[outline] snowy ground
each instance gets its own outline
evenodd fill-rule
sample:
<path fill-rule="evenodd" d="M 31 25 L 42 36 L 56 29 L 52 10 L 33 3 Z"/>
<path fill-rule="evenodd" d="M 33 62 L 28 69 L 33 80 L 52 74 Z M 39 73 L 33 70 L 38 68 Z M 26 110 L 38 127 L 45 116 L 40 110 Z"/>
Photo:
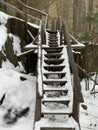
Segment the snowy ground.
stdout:
<path fill-rule="evenodd" d="M 94 82 L 90 80 L 89 84 L 90 83 L 89 87 L 90 85 L 90 89 L 88 91 L 86 90 L 85 89 L 86 84 L 85 86 L 85 80 L 84 80 L 81 82 L 83 95 L 84 99 L 84 103 L 82 105 L 81 103 L 80 116 L 80 120 L 81 130 L 98 130 L 98 93 L 95 94 L 95 98 L 93 93 L 92 95 L 91 92 L 91 91 L 93 87 L 94 83 Z M 98 85 L 96 85 L 95 88 L 95 92 L 98 92 Z M 98 82 L 98 74 L 97 76 L 97 84 Z M 95 79 L 95 76 L 93 76 L 93 79 Z"/>
<path fill-rule="evenodd" d="M 35 85 L 36 87 L 35 77 L 31 76 L 32 75 L 28 75 L 22 74 L 20 73 L 15 70 L 11 69 L 2 68 L 1 70 L 0 68 L 0 98 L 1 100 L 3 96 L 5 93 L 5 96 L 3 102 L 0 106 L 0 130 L 32 130 L 33 126 L 33 122 L 35 106 Z"/>
<path fill-rule="evenodd" d="M 16 67 L 16 69 L 8 60 L 5 62 L 3 62 L 2 67 L 0 70 L 0 130 L 32 130 L 33 126 L 35 105 L 35 99 L 36 77 L 29 75 L 23 74 L 19 72 L 21 69 L 22 65 Z M 90 94 L 90 91 L 94 83 L 90 82 L 90 90 L 88 91 L 85 90 L 85 84 L 84 80 L 81 82 L 84 99 L 84 103 L 82 105 L 81 103 L 80 116 L 80 120 L 81 130 L 98 130 L 98 94 L 95 95 L 95 96 Z M 5 15 L 4 13 L 0 12 L 0 50 L 1 50 L 3 45 L 4 45 L 8 35 L 14 39 L 13 45 L 15 53 L 19 54 L 21 51 L 19 47 L 19 42 L 20 42 L 18 37 L 11 34 L 7 34 L 7 30 L 5 26 L 6 21 L 9 16 Z M 96 91 L 98 91 L 98 87 L 96 84 Z M 14 45 L 16 45 L 17 43 L 18 47 Z"/>

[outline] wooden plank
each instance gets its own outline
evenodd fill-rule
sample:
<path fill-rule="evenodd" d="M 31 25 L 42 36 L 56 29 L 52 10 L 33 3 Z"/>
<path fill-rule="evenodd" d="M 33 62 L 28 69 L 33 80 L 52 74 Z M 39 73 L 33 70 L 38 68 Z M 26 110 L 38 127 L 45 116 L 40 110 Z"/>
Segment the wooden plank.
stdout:
<path fill-rule="evenodd" d="M 44 66 L 44 69 L 50 71 L 56 72 L 57 71 L 62 71 L 65 67 L 65 65 L 51 65 L 49 66 Z"/>
<path fill-rule="evenodd" d="M 54 127 L 50 126 L 52 127 L 41 127 L 41 130 L 75 130 L 75 128 L 67 127 Z"/>
<path fill-rule="evenodd" d="M 54 75 L 56 79 L 63 79 L 61 78 L 65 77 L 66 73 L 64 72 L 59 72 L 61 73 L 57 72 L 52 72 L 48 73 L 43 73 L 43 74 L 46 78 L 50 78 L 51 80 L 51 75 L 53 77 Z"/>
<path fill-rule="evenodd" d="M 30 53 L 35 53 L 33 52 L 37 49 L 31 49 L 31 50 L 23 52 L 23 53 L 17 55 L 18 58 L 20 58 L 24 56 L 29 54 Z"/>
<path fill-rule="evenodd" d="M 65 59 L 61 59 L 53 58 L 51 59 L 45 59 L 44 62 L 49 65 L 52 64 L 57 65 L 58 64 L 62 64 L 64 60 Z"/>
<path fill-rule="evenodd" d="M 46 87 L 48 88 L 43 88 L 43 91 L 64 91 L 65 93 L 65 90 L 67 94 L 68 90 L 68 89 L 65 88 L 67 87 L 56 88 L 58 87 L 52 88 Z"/>
<path fill-rule="evenodd" d="M 61 61 L 60 62 L 65 60 L 63 59 L 61 59 L 55 58 L 53 59 L 46 59 L 43 61 L 48 61 L 52 62 L 51 61 L 57 62 Z"/>
<path fill-rule="evenodd" d="M 62 98 L 58 97 L 59 98 L 50 98 L 42 99 L 42 102 L 53 102 L 62 103 L 62 102 L 66 104 L 67 102 L 67 105 L 70 101 L 70 99 L 65 98 L 67 97 Z"/>
<path fill-rule="evenodd" d="M 66 72 L 49 72 L 45 73 L 42 73 L 46 75 L 51 74 L 66 74 Z"/>
<path fill-rule="evenodd" d="M 61 46 L 57 46 L 59 47 L 52 47 L 50 48 L 48 47 L 44 49 L 48 49 L 51 50 L 49 49 L 53 50 L 51 49 L 55 50 L 53 49 L 57 50 L 61 49 L 62 51 L 63 47 Z"/>
<path fill-rule="evenodd" d="M 58 31 L 57 30 L 53 30 L 47 29 L 47 32 L 52 35 L 53 33 L 53 35 L 57 34 Z"/>
<path fill-rule="evenodd" d="M 53 82 L 54 83 L 55 82 L 65 83 L 69 82 L 65 79 L 46 79 L 44 80 L 43 78 L 43 82 L 46 83 Z"/>
<path fill-rule="evenodd" d="M 51 47 L 58 47 L 58 44 L 49 44 L 51 43 L 47 44 Z"/>
<path fill-rule="evenodd" d="M 72 111 L 69 109 L 70 110 L 65 110 L 59 109 L 61 110 L 56 111 L 58 110 L 49 110 L 51 111 L 47 110 L 42 110 L 41 114 L 44 115 L 44 114 L 48 114 L 51 115 L 49 114 L 62 115 L 71 115 Z"/>

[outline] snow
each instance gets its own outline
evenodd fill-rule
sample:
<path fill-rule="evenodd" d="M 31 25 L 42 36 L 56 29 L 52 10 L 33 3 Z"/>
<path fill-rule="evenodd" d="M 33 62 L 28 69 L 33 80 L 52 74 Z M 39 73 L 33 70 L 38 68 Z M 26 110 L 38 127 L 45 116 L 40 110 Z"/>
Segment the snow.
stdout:
<path fill-rule="evenodd" d="M 80 120 L 81 130 L 90 130 L 88 129 L 94 130 L 98 130 L 98 104 L 97 106 L 98 102 L 98 92 L 95 96 L 94 98 L 94 95 L 91 94 L 91 89 L 93 88 L 94 82 L 90 80 L 89 83 L 90 88 L 89 90 L 85 90 L 85 85 L 86 87 L 85 80 L 85 79 L 81 81 L 83 96 L 84 97 L 84 101 L 83 105 L 84 105 L 88 108 L 84 109 L 83 108 L 81 105 L 80 110 Z M 98 91 L 98 85 L 95 86 L 95 91 Z M 97 83 L 98 81 L 98 75 L 97 77 Z M 95 78 L 93 77 L 92 77 L 93 79 Z"/>
<path fill-rule="evenodd" d="M 4 68 L 1 68 L 0 71 L 0 100 L 5 93 L 5 98 L 3 103 L 4 104 L 0 105 L 0 130 L 21 130 L 23 128 L 25 130 L 29 129 L 28 128 L 32 130 L 33 126 L 33 122 L 35 106 L 35 95 L 36 91 L 35 87 L 36 87 L 35 77 L 17 72 L 16 70 Z M 14 115 L 15 117 L 15 112 L 18 112 L 28 107 L 30 108 L 29 114 L 18 119 L 13 126 L 13 124 L 8 124 L 6 119 L 4 119 L 4 117 L 8 112 L 9 109 L 12 109 L 12 114 L 11 112 L 12 119 Z M 20 78 L 21 77 L 23 77 L 27 80 L 22 81 Z"/>
<path fill-rule="evenodd" d="M 62 128 L 64 129 L 65 127 L 70 128 L 76 128 L 76 130 L 79 130 L 78 127 L 77 123 L 76 123 L 71 116 L 69 119 L 65 117 L 65 120 L 64 121 L 60 120 L 62 121 L 57 120 L 59 121 L 55 120 L 57 121 L 53 120 L 55 121 L 51 120 L 50 120 L 46 118 L 47 119 L 43 118 L 39 121 L 35 123 L 37 124 L 35 125 L 36 129 L 36 130 L 40 130 L 40 127 L 44 127 L 49 128 L 47 127 L 51 128 L 55 128 L 55 129 L 59 127 L 59 128 L 63 129 Z M 66 120 L 66 124 L 65 122 Z"/>
<path fill-rule="evenodd" d="M 29 25 L 35 28 L 39 29 L 39 25 L 28 22 Z"/>
<path fill-rule="evenodd" d="M 21 53 L 21 49 L 20 44 L 21 41 L 20 41 L 19 37 L 15 36 L 14 35 L 10 33 L 10 34 L 7 35 L 11 38 L 12 38 L 13 42 L 12 45 L 13 43 L 13 49 L 15 54 L 17 55 Z"/>
<path fill-rule="evenodd" d="M 2 68 L 7 68 L 8 69 L 12 68 L 15 69 L 14 65 L 7 59 L 6 61 L 2 61 Z"/>
<path fill-rule="evenodd" d="M 7 39 L 7 29 L 4 25 L 0 25 L 0 52 L 2 49 L 2 47 L 5 43 Z"/>
<path fill-rule="evenodd" d="M 37 49 L 38 47 L 38 45 L 35 45 L 31 43 L 25 46 L 26 49 L 33 49 L 31 48 Z M 44 45 L 43 43 L 42 48 L 46 48 L 50 46 L 46 45 Z"/>
<path fill-rule="evenodd" d="M 72 48 L 76 48 L 79 49 L 80 47 L 80 49 L 85 47 L 85 45 L 79 42 L 76 44 L 72 45 L 71 44 Z"/>
<path fill-rule="evenodd" d="M 9 17 L 12 17 L 0 11 L 0 23 L 2 24 L 6 24 Z"/>
<path fill-rule="evenodd" d="M 2 49 L 2 47 L 5 43 L 7 39 L 7 28 L 5 27 L 5 23 L 6 25 L 8 18 L 11 16 L 9 16 L 4 13 L 0 11 L 0 52 Z"/>
<path fill-rule="evenodd" d="M 0 68 L 0 130 L 31 130 L 33 129 L 33 125 L 34 119 L 35 110 L 36 84 L 36 77 L 33 76 L 29 74 L 24 74 L 20 71 L 25 72 L 24 68 L 21 62 L 18 62 L 19 65 L 15 67 L 9 60 L 7 57 L 5 61 L 2 61 L 2 68 Z M 0 13 L 0 51 L 2 51 L 3 55 L 6 56 L 6 55 L 2 49 L 3 47 L 4 49 L 5 45 L 8 35 L 12 41 L 14 42 L 12 42 L 14 54 L 17 55 L 21 53 L 20 40 L 18 36 L 12 34 L 7 32 L 6 24 L 8 19 L 10 16 L 7 15 L 1 12 Z M 23 113 L 24 110 L 24 115 Z"/>

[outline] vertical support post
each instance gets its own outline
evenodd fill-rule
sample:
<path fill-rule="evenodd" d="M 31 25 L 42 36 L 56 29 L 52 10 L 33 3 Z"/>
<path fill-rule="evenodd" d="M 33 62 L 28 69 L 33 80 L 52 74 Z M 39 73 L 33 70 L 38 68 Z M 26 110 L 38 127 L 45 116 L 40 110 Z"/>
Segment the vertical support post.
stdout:
<path fill-rule="evenodd" d="M 56 29 L 59 30 L 60 36 L 60 45 L 62 45 L 62 22 L 61 17 L 58 17 L 56 24 Z"/>
<path fill-rule="evenodd" d="M 39 95 L 38 90 L 38 86 L 36 86 L 36 98 L 35 111 L 35 122 L 40 120 L 41 116 L 41 97 Z"/>
<path fill-rule="evenodd" d="M 28 31 L 27 19 L 27 8 L 25 7 L 24 6 L 25 10 L 25 29 L 26 41 L 27 45 L 28 43 L 28 36 L 27 29 Z M 27 5 L 27 0 L 25 0 L 25 4 Z"/>
<path fill-rule="evenodd" d="M 42 80 L 43 82 L 42 71 L 42 44 L 44 43 L 45 44 L 46 43 L 45 30 L 45 25 L 43 21 L 42 20 L 40 30 L 39 31 L 40 35 L 39 36 L 38 51 L 38 61 L 37 65 L 38 63 L 37 70 L 37 82 L 36 97 L 36 106 L 35 117 L 35 121 L 36 121 L 40 120 L 41 116 L 41 101 L 43 94 L 43 84 Z"/>
<path fill-rule="evenodd" d="M 41 32 L 41 44 L 46 44 L 46 37 L 45 30 L 46 24 L 45 26 L 45 21 L 42 21 Z"/>

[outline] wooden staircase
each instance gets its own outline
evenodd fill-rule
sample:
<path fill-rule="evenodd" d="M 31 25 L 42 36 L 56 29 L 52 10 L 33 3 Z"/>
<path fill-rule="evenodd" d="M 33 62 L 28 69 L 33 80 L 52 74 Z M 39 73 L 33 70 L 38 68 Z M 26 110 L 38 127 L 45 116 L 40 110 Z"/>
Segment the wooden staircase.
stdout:
<path fill-rule="evenodd" d="M 56 31 L 47 30 L 46 35 L 46 44 L 49 46 L 43 49 L 42 50 L 42 70 L 43 82 L 42 80 L 43 88 L 43 95 L 41 101 L 41 117 L 40 121 L 36 122 L 35 125 L 35 130 L 74 130 L 78 130 L 78 126 L 76 122 L 72 117 L 73 103 L 73 87 L 71 83 L 71 77 L 70 73 L 69 64 L 66 47 L 62 45 L 60 45 L 59 37 L 59 33 L 60 32 Z"/>
<path fill-rule="evenodd" d="M 12 5 L 11 5 L 3 0 L 0 0 L 0 3 L 8 7 L 13 9 L 20 14 L 26 17 L 25 21 L 26 27 L 26 31 L 33 41 L 29 45 L 25 46 L 26 51 L 19 55 L 18 56 L 19 60 L 22 56 L 25 56 L 36 51 L 38 52 L 38 61 L 37 72 L 36 93 L 36 103 L 35 116 L 34 129 L 37 130 L 79 130 L 79 128 L 77 122 L 79 123 L 79 103 L 83 102 L 83 98 L 80 85 L 77 68 L 75 64 L 74 59 L 71 48 L 78 49 L 84 48 L 84 45 L 78 42 L 73 36 L 69 34 L 68 28 L 66 22 L 59 17 L 56 24 L 56 29 L 58 30 L 46 30 L 47 26 L 47 22 L 48 14 L 46 14 L 46 13 L 26 5 L 22 2 L 19 0 L 20 4 L 28 10 L 36 12 L 36 17 L 29 14 L 26 14 L 22 11 Z M 34 37 L 28 27 L 28 19 L 29 17 L 29 21 L 33 21 L 34 23 L 38 25 L 38 36 Z M 71 81 L 70 68 L 70 66 L 72 71 L 73 75 L 73 84 Z M 67 45 L 67 50 L 66 48 Z M 69 64 L 70 61 L 70 65 Z"/>

